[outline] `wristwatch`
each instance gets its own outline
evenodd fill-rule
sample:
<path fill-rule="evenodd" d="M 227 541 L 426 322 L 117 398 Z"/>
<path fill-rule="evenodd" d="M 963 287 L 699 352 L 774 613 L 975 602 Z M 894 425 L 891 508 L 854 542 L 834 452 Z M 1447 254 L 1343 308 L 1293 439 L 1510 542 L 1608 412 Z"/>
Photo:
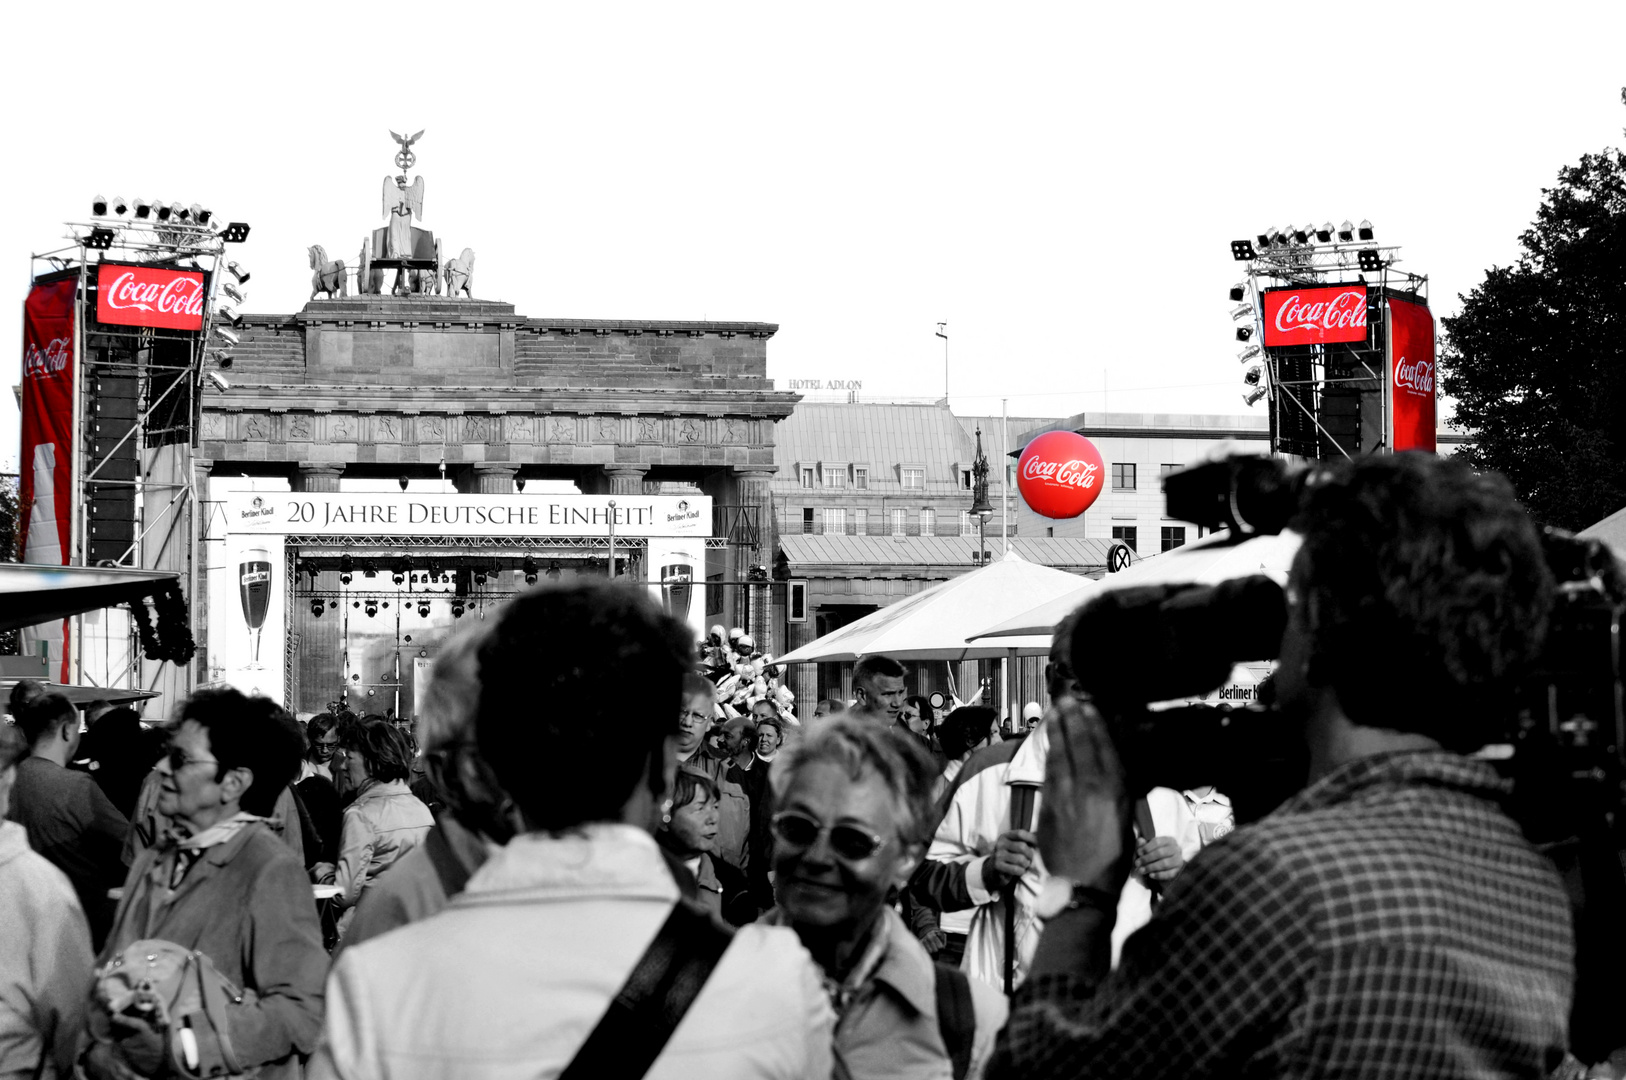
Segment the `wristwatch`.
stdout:
<path fill-rule="evenodd" d="M 1118 898 L 1105 890 L 1071 881 L 1063 877 L 1051 876 L 1044 882 L 1034 907 L 1034 913 L 1042 920 L 1052 919 L 1063 912 L 1080 908 L 1088 908 L 1104 913 L 1110 913 L 1116 910 Z"/>

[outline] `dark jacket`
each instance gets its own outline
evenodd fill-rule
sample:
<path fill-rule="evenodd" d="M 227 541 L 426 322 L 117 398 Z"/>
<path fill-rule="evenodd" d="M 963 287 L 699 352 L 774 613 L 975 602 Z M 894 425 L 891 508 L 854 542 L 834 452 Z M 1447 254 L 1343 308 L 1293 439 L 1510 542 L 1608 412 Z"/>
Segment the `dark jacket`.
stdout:
<path fill-rule="evenodd" d="M 222 976 L 246 992 L 241 1003 L 233 1007 L 230 1029 L 235 1051 L 245 1066 L 275 1065 L 259 1074 L 265 1079 L 298 1075 L 297 1055 L 311 1053 L 320 1034 L 328 957 L 324 951 L 311 886 L 297 856 L 262 823 L 254 823 L 202 854 L 171 897 L 167 885 L 176 850 L 170 841 L 144 851 L 131 869 L 107 945 L 99 958 L 102 963 L 135 941 L 150 938 L 166 940 L 208 955 Z"/>
<path fill-rule="evenodd" d="M 108 890 L 121 885 L 125 875 L 123 849 L 129 824 L 88 774 L 63 767 L 45 758 L 31 756 L 18 763 L 8 817 L 26 829 L 30 848 L 58 867 L 70 880 L 85 912 L 97 948 L 106 937 L 114 907 L 107 897 Z"/>

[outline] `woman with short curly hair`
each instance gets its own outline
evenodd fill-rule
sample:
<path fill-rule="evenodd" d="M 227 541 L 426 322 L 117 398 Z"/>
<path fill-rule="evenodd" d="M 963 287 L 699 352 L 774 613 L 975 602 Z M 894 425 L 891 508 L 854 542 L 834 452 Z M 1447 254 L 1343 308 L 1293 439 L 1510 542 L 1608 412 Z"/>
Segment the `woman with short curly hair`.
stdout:
<path fill-rule="evenodd" d="M 354 800 L 345 808 L 337 863 L 330 880 L 342 890 L 335 902 L 345 911 L 338 927 L 342 935 L 364 890 L 400 858 L 421 843 L 435 822 L 430 811 L 409 789 L 407 783 L 413 755 L 407 739 L 386 721 L 371 718 L 339 725 L 340 749 L 333 757 L 333 770 L 344 774 L 347 788 L 356 792 Z"/>

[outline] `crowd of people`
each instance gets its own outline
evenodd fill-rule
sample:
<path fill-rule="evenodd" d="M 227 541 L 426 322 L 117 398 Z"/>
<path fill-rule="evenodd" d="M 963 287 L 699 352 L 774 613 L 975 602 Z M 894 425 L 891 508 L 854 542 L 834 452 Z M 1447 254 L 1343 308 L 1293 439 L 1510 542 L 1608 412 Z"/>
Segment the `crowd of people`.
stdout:
<path fill-rule="evenodd" d="M 1535 532 L 1501 481 L 1446 461 L 1407 455 L 1354 462 L 1314 489 L 1296 521 L 1306 540 L 1290 577 L 1279 695 L 1310 748 L 1304 790 L 1262 820 L 1238 824 L 1222 790 L 1128 789 L 1105 715 L 1080 691 L 1070 621 L 1058 628 L 1048 670 L 1051 709 L 1032 705 L 1013 726 L 976 704 L 945 711 L 908 692 L 908 669 L 884 655 L 854 665 L 851 700 L 824 699 L 802 723 L 749 641 L 715 630 L 703 643 L 635 588 L 585 581 L 534 588 L 449 642 L 417 707 L 416 727 L 336 709 L 300 722 L 272 702 L 223 687 L 198 691 L 162 729 L 20 683 L 0 735 L 0 891 L 0 1077 L 308 1076 L 313 1077 L 901 1077 L 1582 1075 L 1565 1042 L 1575 974 L 1570 906 L 1556 871 L 1501 808 L 1502 782 L 1468 752 L 1529 655 L 1552 591 Z M 1362 642 L 1406 658 L 1414 696 L 1374 699 L 1348 650 Z"/>

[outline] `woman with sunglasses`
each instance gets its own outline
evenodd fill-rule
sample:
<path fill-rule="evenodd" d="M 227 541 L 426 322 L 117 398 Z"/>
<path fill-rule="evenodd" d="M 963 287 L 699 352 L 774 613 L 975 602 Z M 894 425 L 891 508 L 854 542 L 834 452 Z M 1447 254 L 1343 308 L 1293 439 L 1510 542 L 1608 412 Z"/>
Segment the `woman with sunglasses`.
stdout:
<path fill-rule="evenodd" d="M 738 926 L 755 920 L 759 912 L 752 900 L 745 873 L 720 856 L 718 850 L 720 792 L 710 776 L 687 767 L 677 769 L 670 807 L 656 833 L 656 841 L 682 863 L 695 882 L 697 901 L 732 925 Z"/>
<path fill-rule="evenodd" d="M 779 906 L 768 920 L 793 927 L 825 975 L 827 990 L 839 1016 L 834 1041 L 836 1076 L 856 1079 L 941 1077 L 948 1062 L 955 1077 L 980 1076 L 1008 1008 L 998 989 L 936 965 L 890 904 L 921 860 L 935 822 L 931 799 L 935 769 L 916 739 L 873 723 L 843 717 L 830 720 L 781 754 L 772 773 L 775 888 Z"/>

